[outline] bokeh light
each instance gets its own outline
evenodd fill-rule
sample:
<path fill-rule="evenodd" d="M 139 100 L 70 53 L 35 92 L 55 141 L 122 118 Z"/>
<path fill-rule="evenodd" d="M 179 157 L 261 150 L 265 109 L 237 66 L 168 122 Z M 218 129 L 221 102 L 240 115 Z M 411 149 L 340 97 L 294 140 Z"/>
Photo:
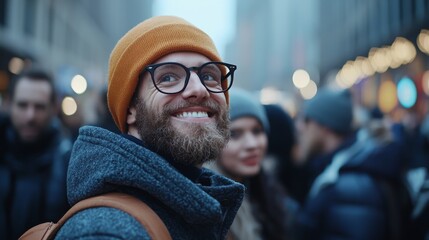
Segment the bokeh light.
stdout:
<path fill-rule="evenodd" d="M 392 42 L 391 51 L 392 57 L 393 57 L 395 61 L 398 61 L 402 63 L 400 64 L 407 64 L 413 61 L 416 56 L 416 50 L 413 44 L 408 40 L 402 37 L 397 37 L 393 43 Z"/>
<path fill-rule="evenodd" d="M 419 49 L 423 52 L 427 54 L 429 54 L 429 30 L 423 29 L 418 36 L 417 41 L 417 45 Z"/>
<path fill-rule="evenodd" d="M 429 70 L 427 71 L 423 74 L 422 83 L 422 88 L 425 93 L 425 94 L 429 96 Z"/>
<path fill-rule="evenodd" d="M 86 91 L 87 87 L 87 82 L 85 78 L 81 75 L 76 75 L 72 78 L 71 83 L 71 87 L 75 93 L 80 94 L 84 93 Z"/>
<path fill-rule="evenodd" d="M 14 57 L 10 59 L 8 67 L 9 67 L 9 71 L 14 74 L 19 74 L 23 69 L 25 65 L 25 63 L 23 59 L 16 57 Z"/>
<path fill-rule="evenodd" d="M 356 66 L 354 61 L 347 61 L 346 63 L 339 72 L 336 78 L 336 81 L 339 86 L 343 88 L 348 88 L 350 87 L 356 82 L 360 75 L 360 71 L 359 70 Z"/>
<path fill-rule="evenodd" d="M 398 99 L 397 100 L 397 95 L 396 93 L 397 91 L 395 83 L 391 80 L 384 80 L 381 84 L 379 89 L 378 100 L 378 105 L 381 111 L 385 113 L 389 113 L 391 111 L 396 107 Z"/>
<path fill-rule="evenodd" d="M 306 71 L 302 69 L 297 69 L 293 74 L 292 79 L 295 86 L 296 87 L 300 89 L 304 88 L 305 87 L 309 84 L 310 80 L 310 76 L 309 75 Z"/>
<path fill-rule="evenodd" d="M 264 104 L 274 104 L 279 102 L 282 98 L 282 93 L 278 90 L 276 88 L 270 87 L 266 87 L 261 90 L 260 99 L 261 103 Z"/>
<path fill-rule="evenodd" d="M 301 96 L 305 99 L 307 100 L 312 98 L 316 95 L 317 91 L 318 90 L 317 85 L 314 81 L 310 80 L 307 86 L 303 88 L 300 89 Z"/>
<path fill-rule="evenodd" d="M 397 89 L 398 99 L 401 105 L 406 108 L 411 108 L 416 103 L 417 97 L 417 92 L 416 87 L 413 81 L 408 77 L 404 77 L 398 82 Z"/>
<path fill-rule="evenodd" d="M 77 109 L 77 104 L 75 100 L 71 97 L 65 97 L 62 102 L 61 107 L 62 105 L 62 110 L 65 115 L 70 116 L 76 113 Z"/>

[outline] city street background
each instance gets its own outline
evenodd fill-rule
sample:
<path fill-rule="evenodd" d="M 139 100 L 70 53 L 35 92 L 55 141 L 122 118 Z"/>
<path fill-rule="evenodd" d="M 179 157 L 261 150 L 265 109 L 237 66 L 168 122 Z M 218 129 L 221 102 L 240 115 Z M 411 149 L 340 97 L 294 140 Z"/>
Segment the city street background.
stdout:
<path fill-rule="evenodd" d="M 397 121 L 409 121 L 416 125 L 427 112 L 429 89 L 429 0 L 423 0 L 271 0 L 264 1 L 252 0 L 125 0 L 0 0 L 0 109 L 7 112 L 7 88 L 11 78 L 30 65 L 39 65 L 53 72 L 61 97 L 61 114 L 76 125 L 88 124 L 97 121 L 98 111 L 93 110 L 103 105 L 102 96 L 107 84 L 107 73 L 109 54 L 120 37 L 133 26 L 154 15 L 179 15 L 207 32 L 213 39 L 224 61 L 238 65 L 234 85 L 252 91 L 263 103 L 279 103 L 293 116 L 298 113 L 303 100 L 312 99 L 320 87 L 348 88 L 353 92 L 354 100 L 363 107 L 377 107 Z"/>

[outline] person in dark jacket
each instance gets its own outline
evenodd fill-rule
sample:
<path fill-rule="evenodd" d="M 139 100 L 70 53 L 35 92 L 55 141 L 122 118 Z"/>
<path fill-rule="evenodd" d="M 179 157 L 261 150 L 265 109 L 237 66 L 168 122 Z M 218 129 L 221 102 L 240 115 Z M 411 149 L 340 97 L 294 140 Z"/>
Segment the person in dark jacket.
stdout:
<path fill-rule="evenodd" d="M 54 85 L 52 77 L 44 71 L 39 69 L 30 69 L 13 79 L 9 88 L 10 106 L 10 115 L 3 116 L 0 122 L 0 200 L 1 204 L 0 213 L 0 239 L 17 239 L 27 229 L 42 222 L 51 221 L 57 221 L 66 211 L 69 207 L 66 192 L 66 176 L 70 150 L 72 144 L 70 140 L 62 135 L 60 122 L 56 117 L 56 101 Z"/>
<path fill-rule="evenodd" d="M 399 181 L 401 168 L 401 156 L 388 130 L 383 132 L 386 134 L 378 135 L 381 131 L 365 127 L 354 134 L 352 126 L 352 100 L 349 92 L 322 89 L 316 97 L 306 103 L 303 110 L 303 122 L 298 123 L 299 155 L 308 164 L 312 178 L 305 203 L 297 215 L 296 221 L 293 227 L 296 239 L 394 239 L 399 236 L 395 231 L 399 230 L 399 222 L 392 222 L 400 219 L 393 216 L 400 213 L 394 208 L 388 206 L 396 206 L 396 199 L 393 190 Z"/>
<path fill-rule="evenodd" d="M 293 198 L 298 199 L 305 194 L 304 192 L 304 188 L 298 183 L 303 182 L 303 179 L 300 167 L 294 164 L 294 159 L 293 152 L 296 147 L 296 131 L 294 122 L 292 118 L 280 105 L 274 104 L 269 104 L 267 105 L 263 105 L 269 122 L 270 128 L 273 130 L 268 133 L 268 139 L 269 143 L 268 145 L 267 156 L 264 163 L 281 184 L 284 190 Z"/>
<path fill-rule="evenodd" d="M 410 212 L 408 224 L 407 234 L 409 238 L 418 240 L 429 239 L 429 113 L 427 113 L 418 129 L 413 142 L 408 141 L 407 146 L 412 152 L 411 158 L 406 167 L 405 176 L 404 180 L 408 191 L 407 191 L 410 201 Z"/>
<path fill-rule="evenodd" d="M 109 192 L 121 192 L 133 195 L 145 202 L 157 213 L 166 226 L 173 239 L 224 239 L 243 199 L 244 186 L 202 167 L 203 163 L 217 158 L 228 139 L 228 90 L 232 84 L 235 66 L 222 62 L 214 44 L 208 35 L 182 18 L 171 16 L 157 16 L 144 21 L 133 28 L 120 39 L 111 54 L 109 66 L 108 105 L 113 118 L 122 134 L 116 134 L 100 127 L 83 126 L 73 147 L 69 168 L 67 182 L 69 202 L 73 205 L 86 198 Z M 58 233 L 55 239 L 150 239 L 147 230 L 129 214 L 113 208 L 101 207 L 81 211 L 68 220 Z"/>

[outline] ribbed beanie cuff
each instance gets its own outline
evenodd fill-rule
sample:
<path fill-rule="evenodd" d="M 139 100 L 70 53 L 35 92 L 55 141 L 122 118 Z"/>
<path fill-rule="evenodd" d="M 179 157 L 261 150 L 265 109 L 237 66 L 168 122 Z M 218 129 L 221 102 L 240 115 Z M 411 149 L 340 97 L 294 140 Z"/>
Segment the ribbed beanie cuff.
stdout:
<path fill-rule="evenodd" d="M 126 114 L 132 97 L 138 84 L 138 77 L 144 68 L 148 65 L 153 63 L 158 59 L 168 54 L 175 52 L 194 52 L 202 54 L 212 61 L 222 61 L 212 40 L 207 34 L 193 25 L 181 18 L 170 16 L 159 16 L 148 19 L 142 22 L 130 30 L 120 39 L 111 53 L 109 65 L 109 77 L 107 99 L 108 97 L 108 106 L 114 120 L 121 132 L 126 132 Z M 225 92 L 226 101 L 229 103 L 228 93 Z M 226 82 L 223 87 L 226 88 Z"/>
<path fill-rule="evenodd" d="M 230 113 L 229 111 L 231 121 L 244 117 L 252 117 L 256 119 L 260 122 L 266 133 L 269 133 L 270 128 L 267 116 L 265 110 L 262 105 L 257 98 L 253 96 L 250 92 L 240 88 L 234 88 L 230 90 Z"/>

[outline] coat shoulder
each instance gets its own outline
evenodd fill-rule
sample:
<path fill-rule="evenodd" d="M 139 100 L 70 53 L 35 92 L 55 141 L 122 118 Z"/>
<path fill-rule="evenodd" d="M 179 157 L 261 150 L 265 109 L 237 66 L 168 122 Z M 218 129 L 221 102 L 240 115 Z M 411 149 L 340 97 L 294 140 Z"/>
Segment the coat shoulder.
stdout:
<path fill-rule="evenodd" d="M 96 238 L 111 239 L 140 239 L 149 240 L 150 238 L 147 232 L 137 220 L 129 214 L 118 209 L 107 207 L 95 207 L 97 208 L 92 208 L 81 211 L 76 214 L 69 219 L 58 232 L 55 239 L 92 239 Z"/>

